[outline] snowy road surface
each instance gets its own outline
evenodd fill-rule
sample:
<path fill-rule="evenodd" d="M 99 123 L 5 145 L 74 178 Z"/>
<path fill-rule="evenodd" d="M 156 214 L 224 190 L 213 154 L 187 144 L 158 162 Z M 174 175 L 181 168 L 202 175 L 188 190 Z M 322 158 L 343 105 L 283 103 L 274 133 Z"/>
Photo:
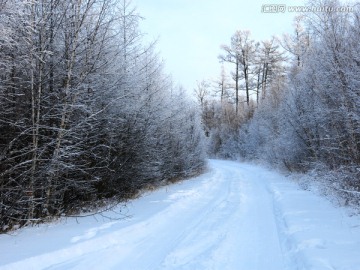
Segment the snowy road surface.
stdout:
<path fill-rule="evenodd" d="M 343 209 L 334 207 L 323 198 L 300 189 L 283 176 L 259 166 L 234 162 L 211 160 L 209 164 L 209 172 L 203 175 L 147 194 L 131 203 L 123 211 L 130 217 L 119 220 L 110 220 L 99 215 L 76 220 L 71 218 L 49 225 L 23 229 L 11 235 L 0 235 L 0 269 L 124 269 L 128 270 L 145 269 L 176 269 L 255 270 L 308 269 L 321 270 L 325 269 L 360 270 L 360 220 L 358 216 L 349 217 Z M 110 212 L 106 216 L 118 217 L 118 213 Z"/>

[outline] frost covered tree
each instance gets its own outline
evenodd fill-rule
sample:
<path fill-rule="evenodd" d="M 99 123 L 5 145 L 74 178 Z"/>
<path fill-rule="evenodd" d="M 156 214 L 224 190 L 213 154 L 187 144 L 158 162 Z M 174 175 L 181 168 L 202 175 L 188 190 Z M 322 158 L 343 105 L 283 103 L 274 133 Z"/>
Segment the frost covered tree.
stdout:
<path fill-rule="evenodd" d="M 256 93 L 256 98 L 257 104 L 259 104 L 260 96 L 261 94 L 261 99 L 264 100 L 267 94 L 267 86 L 271 84 L 273 80 L 282 75 L 285 74 L 284 62 L 286 60 L 283 52 L 280 50 L 275 38 L 273 37 L 272 39 L 261 42 L 258 50 L 256 55 L 258 68 L 257 72 Z"/>
<path fill-rule="evenodd" d="M 94 148 L 101 148 L 93 143 L 100 135 L 96 133 L 99 123 L 94 116 L 98 114 L 94 105 L 101 98 L 96 94 L 107 80 L 100 79 L 110 65 L 108 55 L 112 46 L 110 29 L 113 19 L 110 15 L 110 1 L 69 1 L 65 2 L 45 1 L 20 1 L 4 3 L 1 17 L 10 29 L 9 37 L 15 41 L 5 45 L 1 59 L 13 59 L 2 67 L 4 79 L 1 86 L 2 103 L 5 107 L 12 106 L 7 110 L 0 111 L 5 139 L 10 134 L 10 140 L 4 139 L 1 144 L 2 158 L 1 179 L 3 184 L 2 196 L 3 200 L 2 210 L 6 209 L 2 219 L 5 224 L 13 222 L 21 225 L 27 222 L 40 220 L 43 216 L 60 214 L 78 201 L 89 199 L 94 192 L 93 184 L 97 178 L 93 176 L 89 163 L 99 167 L 100 159 L 93 159 Z M 16 97 L 16 103 L 9 103 L 9 96 Z M 11 113 L 11 117 L 6 116 L 7 111 Z"/>
<path fill-rule="evenodd" d="M 255 57 L 258 47 L 258 43 L 251 39 L 250 31 L 244 31 L 238 30 L 232 35 L 230 45 L 222 45 L 221 49 L 225 52 L 218 57 L 222 62 L 226 62 L 235 65 L 235 69 L 232 75 L 233 79 L 235 83 L 235 97 L 236 111 L 238 114 L 239 100 L 239 90 L 241 89 L 245 90 L 246 96 L 246 102 L 249 107 L 250 103 L 250 91 L 253 90 L 253 68 L 255 61 Z"/>
<path fill-rule="evenodd" d="M 228 100 L 230 96 L 228 91 L 231 85 L 229 81 L 228 82 L 228 77 L 226 73 L 224 65 L 222 65 L 221 68 L 220 76 L 218 78 L 214 83 L 215 83 L 216 91 L 214 92 L 219 93 L 220 93 L 220 98 L 221 102 L 226 102 L 226 100 Z"/>
<path fill-rule="evenodd" d="M 291 43 L 287 42 L 289 50 L 293 53 L 293 60 L 286 76 L 277 76 L 267 92 L 266 98 L 256 112 L 251 121 L 241 127 L 239 135 L 238 147 L 242 156 L 250 159 L 255 158 L 263 159 L 273 164 L 283 166 L 290 170 L 298 170 L 303 171 L 312 170 L 324 175 L 322 181 L 329 180 L 328 186 L 345 196 L 347 201 L 351 200 L 354 202 L 359 199 L 348 197 L 354 190 L 358 190 L 360 140 L 359 79 L 359 7 L 354 4 L 354 10 L 350 12 L 317 12 L 297 18 L 295 25 L 297 34 Z M 319 6 L 328 6 L 334 10 L 342 6 L 342 2 L 334 1 L 311 1 L 310 5 Z"/>
<path fill-rule="evenodd" d="M 284 79 L 285 71 L 284 63 L 285 59 L 284 54 L 280 49 L 275 37 L 268 41 L 256 42 L 250 38 L 250 31 L 237 31 L 232 37 L 231 42 L 231 46 L 224 45 L 221 47 L 225 52 L 225 54 L 218 56 L 223 63 L 227 62 L 235 65 L 235 69 L 232 73 L 235 84 L 235 117 L 233 114 L 233 105 L 231 101 L 231 95 L 227 95 L 226 75 L 223 71 L 219 83 L 221 96 L 219 105 L 216 101 L 212 101 L 212 107 L 208 107 L 203 109 L 209 117 L 203 120 L 206 128 L 207 132 L 211 134 L 210 140 L 211 150 L 209 151 L 211 155 L 226 157 L 237 157 L 241 151 L 241 144 L 247 141 L 250 143 L 254 140 L 245 136 L 239 139 L 239 134 L 241 127 L 246 127 L 253 117 L 256 109 L 262 106 L 267 97 L 272 99 L 275 95 L 273 89 L 279 86 Z M 245 90 L 242 96 L 236 89 L 241 90 Z M 256 93 L 256 99 L 250 97 Z"/>
<path fill-rule="evenodd" d="M 0 8 L 0 47 L 0 106 L 0 229 L 6 231 L 12 227 L 45 220 L 50 217 L 77 212 L 84 206 L 90 207 L 99 200 L 106 198 L 124 199 L 148 184 L 157 184 L 198 172 L 204 164 L 202 137 L 197 110 L 189 107 L 182 93 L 183 102 L 171 102 L 174 86 L 164 73 L 153 43 L 145 46 L 138 26 L 141 18 L 129 1 L 97 0 L 71 0 L 67 1 L 41 0 L 29 1 L 2 1 Z M 172 132 L 163 128 L 172 126 Z"/>
<path fill-rule="evenodd" d="M 294 56 L 294 66 L 300 67 L 302 63 L 303 57 L 306 53 L 309 47 L 310 43 L 310 36 L 309 29 L 306 29 L 304 25 L 305 21 L 305 15 L 299 15 L 294 18 L 294 24 L 293 22 L 294 30 L 293 34 L 284 34 L 281 40 L 278 40 L 283 48 L 292 55 Z"/>

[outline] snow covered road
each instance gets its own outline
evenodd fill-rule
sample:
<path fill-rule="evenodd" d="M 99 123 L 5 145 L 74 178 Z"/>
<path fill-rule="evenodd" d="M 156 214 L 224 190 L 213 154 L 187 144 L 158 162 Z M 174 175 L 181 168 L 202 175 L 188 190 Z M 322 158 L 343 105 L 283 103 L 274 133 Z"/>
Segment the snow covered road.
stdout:
<path fill-rule="evenodd" d="M 209 172 L 203 175 L 147 194 L 129 204 L 125 210 L 129 218 L 118 220 L 110 220 L 99 215 L 76 220 L 72 218 L 53 224 L 19 230 L 15 235 L 0 235 L 0 269 L 124 269 L 128 270 L 145 269 L 220 269 L 242 270 L 325 269 L 360 270 L 360 218 L 347 216 L 344 209 L 336 208 L 324 199 L 309 192 L 300 189 L 283 176 L 258 166 L 228 161 L 210 160 L 209 165 Z M 118 217 L 116 213 L 110 211 L 106 216 Z"/>

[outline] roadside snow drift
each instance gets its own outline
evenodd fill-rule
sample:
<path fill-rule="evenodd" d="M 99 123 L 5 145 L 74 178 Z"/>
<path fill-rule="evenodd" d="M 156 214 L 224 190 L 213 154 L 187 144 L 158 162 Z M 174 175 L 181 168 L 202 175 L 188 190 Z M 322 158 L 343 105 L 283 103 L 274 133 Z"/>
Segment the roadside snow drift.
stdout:
<path fill-rule="evenodd" d="M 230 270 L 332 269 L 343 270 L 360 270 L 360 217 L 349 217 L 344 209 L 336 208 L 323 198 L 301 189 L 283 176 L 258 166 L 234 162 L 211 160 L 209 164 L 209 172 L 201 176 L 149 193 L 127 205 L 100 215 L 81 218 L 68 218 L 49 225 L 22 229 L 10 235 L 0 235 L 0 269 L 132 269 L 182 269 L 197 270 L 201 269 Z"/>

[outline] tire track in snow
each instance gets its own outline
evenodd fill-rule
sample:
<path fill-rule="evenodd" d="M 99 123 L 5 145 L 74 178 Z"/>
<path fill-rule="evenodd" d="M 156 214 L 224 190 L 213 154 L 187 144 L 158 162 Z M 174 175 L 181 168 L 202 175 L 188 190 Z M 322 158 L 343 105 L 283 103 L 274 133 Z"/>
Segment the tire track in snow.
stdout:
<path fill-rule="evenodd" d="M 68 269 L 165 270 L 179 269 L 250 270 L 287 270 L 324 269 L 359 270 L 360 227 L 355 219 L 350 232 L 343 220 L 339 221 L 340 214 L 321 199 L 308 192 L 302 191 L 279 174 L 267 170 L 258 166 L 234 162 L 212 160 L 209 164 L 211 171 L 203 175 L 150 193 L 132 202 L 128 209 L 131 219 L 114 221 L 104 220 L 96 222 L 90 218 L 85 218 L 78 223 L 69 218 L 68 223 L 25 229 L 17 236 L 0 236 L 0 269 Z M 51 245 L 52 241 L 56 241 L 60 237 L 60 244 Z M 341 254 L 341 259 L 336 258 L 331 254 Z"/>
<path fill-rule="evenodd" d="M 71 246 L 33 257 L 6 266 L 2 269 L 20 269 L 25 266 L 29 269 L 162 269 L 261 269 L 265 263 L 268 269 L 274 269 L 279 270 L 282 263 L 274 262 L 274 248 L 269 240 L 265 246 L 263 240 L 267 235 L 262 235 L 266 226 L 262 226 L 262 230 L 257 231 L 257 225 L 253 213 L 264 207 L 255 200 L 256 194 L 259 190 L 256 182 L 249 181 L 248 176 L 244 172 L 229 162 L 216 161 L 216 166 L 211 162 L 212 171 L 196 180 L 188 180 L 179 185 L 165 197 L 151 201 L 165 202 L 165 208 L 157 213 L 128 227 L 116 230 L 116 224 L 108 224 L 86 230 L 83 234 L 70 238 Z M 97 237 L 96 232 L 111 227 L 115 230 Z M 272 261 L 274 268 L 269 268 L 268 261 Z M 262 210 L 255 218 L 261 217 Z M 267 196 L 262 192 L 261 196 Z M 256 249 L 260 250 L 257 255 Z"/>

